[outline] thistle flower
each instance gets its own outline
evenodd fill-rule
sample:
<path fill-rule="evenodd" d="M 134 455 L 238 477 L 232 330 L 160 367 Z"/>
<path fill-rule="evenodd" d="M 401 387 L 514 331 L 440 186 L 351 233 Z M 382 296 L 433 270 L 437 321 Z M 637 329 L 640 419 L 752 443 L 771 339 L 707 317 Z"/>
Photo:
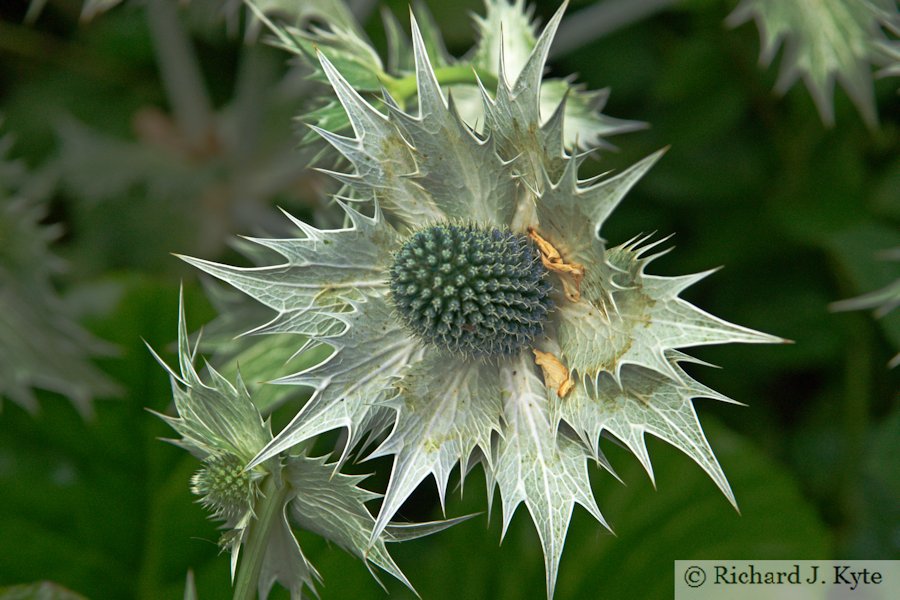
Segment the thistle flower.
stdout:
<path fill-rule="evenodd" d="M 657 243 L 640 236 L 610 249 L 599 233 L 607 216 L 661 155 L 660 151 L 615 176 L 583 181 L 577 177 L 582 156 L 565 144 L 565 94 L 549 119 L 541 118 L 541 82 L 548 52 L 565 6 L 560 8 L 537 39 L 513 77 L 500 50 L 496 90 L 478 84 L 484 120 L 477 131 L 458 114 L 453 95 L 442 90 L 416 20 L 412 18 L 412 42 L 418 110 L 411 115 L 386 91 L 381 112 L 361 95 L 325 55 L 319 55 L 322 70 L 350 121 L 352 138 L 313 126 L 352 166 L 352 173 L 331 173 L 347 187 L 337 201 L 348 219 L 345 229 L 321 230 L 289 216 L 304 237 L 251 240 L 285 257 L 280 265 L 242 268 L 186 257 L 186 261 L 242 291 L 278 313 L 253 334 L 295 333 L 309 338 L 305 349 L 328 344 L 334 352 L 322 363 L 274 382 L 312 387 L 316 392 L 293 420 L 249 462 L 250 469 L 321 433 L 338 428 L 349 430 L 342 458 L 380 439 L 370 457 L 393 456 L 393 471 L 371 535 L 374 542 L 413 490 L 431 474 L 443 503 L 450 472 L 458 462 L 464 477 L 479 461 L 502 499 L 504 533 L 516 508 L 523 502 L 535 523 L 545 554 L 547 594 L 551 598 L 571 512 L 577 502 L 605 526 L 589 485 L 587 463 L 590 458 L 609 468 L 598 446 L 601 432 L 617 437 L 653 476 L 644 438 L 648 432 L 680 448 L 701 466 L 733 504 L 735 500 L 691 406 L 694 397 L 727 398 L 693 380 L 679 365 L 692 359 L 678 349 L 727 342 L 761 343 L 781 340 L 717 319 L 679 298 L 680 292 L 709 273 L 667 278 L 646 273 Z"/>

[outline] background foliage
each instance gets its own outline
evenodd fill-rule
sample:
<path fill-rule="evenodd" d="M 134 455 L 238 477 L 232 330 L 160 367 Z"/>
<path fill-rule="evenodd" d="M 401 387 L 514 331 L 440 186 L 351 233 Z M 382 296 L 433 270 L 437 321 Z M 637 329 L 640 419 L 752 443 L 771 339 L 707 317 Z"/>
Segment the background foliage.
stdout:
<path fill-rule="evenodd" d="M 724 368 L 703 370 L 702 381 L 749 407 L 699 401 L 700 416 L 742 508 L 738 516 L 698 468 L 668 445 L 650 443 L 659 489 L 654 490 L 636 460 L 610 444 L 609 454 L 625 485 L 598 470 L 595 485 L 599 504 L 618 537 L 608 535 L 577 510 L 561 566 L 557 598 L 670 597 L 674 558 L 895 558 L 900 555 L 900 413 L 897 406 L 898 370 L 885 367 L 900 345 L 900 316 L 828 312 L 828 303 L 887 286 L 898 277 L 898 263 L 878 259 L 878 252 L 900 245 L 900 106 L 895 80 L 875 81 L 880 126 L 868 128 L 842 90 L 836 92 L 834 128 L 825 128 L 807 91 L 796 85 L 781 99 L 772 93 L 778 67 L 758 67 L 759 35 L 751 24 L 729 31 L 723 22 L 736 3 L 730 0 L 689 0 L 553 58 L 553 75 L 575 73 L 591 88 L 612 87 L 606 115 L 649 122 L 651 128 L 612 140 L 620 149 L 586 165 L 594 172 L 623 167 L 665 145 L 673 147 L 604 226 L 613 244 L 643 232 L 675 233 L 678 250 L 653 264 L 660 275 L 692 272 L 722 264 L 727 268 L 687 291 L 687 299 L 725 319 L 795 340 L 794 346 L 704 348 L 695 354 Z M 314 220 L 328 181 L 303 169 L 316 149 L 295 149 L 301 134 L 291 121 L 318 88 L 286 68 L 284 53 L 242 39 L 236 17 L 224 18 L 218 1 L 195 1 L 174 15 L 194 45 L 200 77 L 181 86 L 182 107 L 159 72 L 151 20 L 141 3 L 127 4 L 79 24 L 80 1 L 51 0 L 34 25 L 23 25 L 27 2 L 4 3 L 0 9 L 0 113 L 10 145 L 0 188 L 0 255 L 12 251 L 6 223 L 16 197 L 25 195 L 42 208 L 36 225 L 60 229 L 30 256 L 29 278 L 38 272 L 84 343 L 78 360 L 102 368 L 92 412 L 69 401 L 75 387 L 36 389 L 37 412 L 27 412 L 0 381 L 0 587 L 49 579 L 89 598 L 181 598 L 186 570 L 193 568 L 201 598 L 228 597 L 228 560 L 217 554 L 217 533 L 187 489 L 197 461 L 157 439 L 172 433 L 144 408 L 165 412 L 171 401 L 167 378 L 143 345 L 169 349 L 175 336 L 179 281 L 184 281 L 191 326 L 207 323 L 216 315 L 195 274 L 168 253 L 177 252 L 218 260 L 234 258 L 234 234 L 279 233 L 278 205 Z M 424 598 L 537 598 L 543 595 L 543 569 L 538 540 L 527 519 L 519 514 L 500 548 L 498 515 L 477 517 L 439 535 L 394 547 L 395 558 Z M 305 551 L 324 576 L 323 598 L 384 598 L 362 564 L 316 538 L 300 535 Z M 479 0 L 428 3 L 455 54 L 471 46 L 473 32 L 468 11 L 481 11 Z M 440 516 L 434 488 L 427 482 L 399 515 L 415 520 Z M 453 516 L 484 509 L 484 484 L 474 483 L 447 503 Z M 206 125 L 191 132 L 178 123 L 184 102 L 202 107 Z M 376 473 L 367 486 L 383 491 L 388 465 L 374 461 L 351 469 Z M 4 301 L 26 277 L 22 274 L 0 281 Z M 378 16 L 366 20 L 366 30 L 384 47 Z M 383 578 L 393 598 L 412 597 L 399 583 Z M 558 3 L 542 0 L 535 11 L 546 22 Z M 406 23 L 406 2 L 383 2 Z M 116 348 L 114 355 L 93 356 L 100 339 Z M 43 341 L 49 366 L 63 349 Z M 253 356 L 243 356 L 242 369 L 250 384 Z M 8 352 L 22 342 L 8 336 L 0 344 Z M 572 2 L 569 16 L 587 8 L 590 2 Z M 54 328 L 28 331 L 53 340 Z M 65 269 L 50 269 L 51 257 L 64 261 Z"/>

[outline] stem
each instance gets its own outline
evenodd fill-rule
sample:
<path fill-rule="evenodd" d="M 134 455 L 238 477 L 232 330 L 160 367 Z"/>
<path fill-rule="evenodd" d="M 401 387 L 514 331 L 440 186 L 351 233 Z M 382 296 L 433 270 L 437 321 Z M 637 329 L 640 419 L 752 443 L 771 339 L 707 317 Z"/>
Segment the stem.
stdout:
<path fill-rule="evenodd" d="M 185 133 L 190 141 L 200 146 L 212 130 L 212 106 L 206 91 L 198 62 L 190 41 L 179 20 L 174 0 L 149 0 L 147 8 L 147 17 L 164 89 L 180 130 Z"/>
<path fill-rule="evenodd" d="M 240 562 L 234 589 L 233 600 L 253 600 L 257 597 L 258 581 L 267 548 L 269 537 L 273 527 L 278 525 L 278 520 L 282 518 L 285 499 L 288 491 L 288 487 L 283 480 L 280 485 L 274 476 L 268 475 L 263 483 L 260 496 L 254 507 L 256 518 L 250 522 L 244 547 L 244 555 Z"/>
<path fill-rule="evenodd" d="M 436 68 L 434 72 L 438 82 L 441 85 L 466 84 L 476 84 L 479 79 L 489 89 L 496 88 L 498 82 L 497 77 L 490 73 L 467 65 L 456 65 Z M 413 74 L 400 78 L 384 78 L 383 82 L 390 93 L 401 104 L 417 94 L 417 76 Z"/>

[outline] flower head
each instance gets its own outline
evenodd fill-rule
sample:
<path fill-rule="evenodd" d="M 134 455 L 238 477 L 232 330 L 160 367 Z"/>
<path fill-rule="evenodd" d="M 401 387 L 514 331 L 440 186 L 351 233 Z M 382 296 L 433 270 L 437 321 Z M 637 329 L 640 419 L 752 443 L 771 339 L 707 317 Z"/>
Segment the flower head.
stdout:
<path fill-rule="evenodd" d="M 313 126 L 352 166 L 352 171 L 332 174 L 347 185 L 338 202 L 348 221 L 344 229 L 321 230 L 293 218 L 303 237 L 253 240 L 285 257 L 280 265 L 242 268 L 191 258 L 185 260 L 248 294 L 278 313 L 256 333 L 297 333 L 334 349 L 324 362 L 275 383 L 312 386 L 316 392 L 288 426 L 260 451 L 251 467 L 327 430 L 348 428 L 345 454 L 359 449 L 365 440 L 382 439 L 371 456 L 394 456 L 393 471 L 372 535 L 373 541 L 420 482 L 434 476 L 442 503 L 452 468 L 478 460 L 502 496 L 504 531 L 517 506 L 524 502 L 535 523 L 544 548 L 548 596 L 552 594 L 569 518 L 576 502 L 605 524 L 591 493 L 587 469 L 589 458 L 605 463 L 598 446 L 601 432 L 615 435 L 631 450 L 653 476 L 643 436 L 650 432 L 691 455 L 733 503 L 733 495 L 701 429 L 690 400 L 697 396 L 727 399 L 693 380 L 678 365 L 691 359 L 677 349 L 725 342 L 774 342 L 775 338 L 715 318 L 679 298 L 679 293 L 708 273 L 669 278 L 645 273 L 655 245 L 642 236 L 610 249 L 598 233 L 609 213 L 662 154 L 654 154 L 616 176 L 587 181 L 578 180 L 579 156 L 565 138 L 566 96 L 549 116 L 541 113 L 542 78 L 548 51 L 563 12 L 560 8 L 512 75 L 500 50 L 496 90 L 478 85 L 483 120 L 478 129 L 466 122 L 439 81 L 414 18 L 412 24 L 417 110 L 407 111 L 387 92 L 382 98 L 383 111 L 361 95 L 324 54 L 320 64 L 350 122 L 352 137 Z"/>

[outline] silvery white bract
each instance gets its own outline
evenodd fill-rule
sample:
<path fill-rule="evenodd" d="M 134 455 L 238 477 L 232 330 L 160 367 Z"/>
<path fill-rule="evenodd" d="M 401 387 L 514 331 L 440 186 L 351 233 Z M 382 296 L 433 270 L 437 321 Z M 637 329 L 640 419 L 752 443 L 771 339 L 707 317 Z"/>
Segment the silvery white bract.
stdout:
<path fill-rule="evenodd" d="M 501 494 L 504 532 L 517 506 L 524 503 L 536 527 L 544 550 L 548 596 L 552 596 L 573 505 L 580 504 L 605 526 L 589 485 L 588 461 L 608 466 L 599 449 L 600 433 L 612 434 L 633 452 L 653 477 L 644 437 L 648 432 L 680 448 L 704 469 L 733 504 L 734 497 L 704 435 L 692 405 L 693 397 L 726 398 L 693 380 L 679 366 L 690 358 L 680 348 L 732 342 L 759 343 L 781 340 L 725 322 L 679 299 L 680 292 L 709 273 L 667 278 L 646 273 L 655 244 L 639 237 L 609 249 L 599 232 L 608 215 L 662 154 L 651 155 L 618 175 L 584 181 L 577 177 L 582 156 L 566 138 L 569 94 L 564 93 L 548 115 L 544 113 L 543 71 L 564 6 L 535 40 L 515 29 L 528 18 L 499 20 L 514 51 L 485 52 L 485 61 L 496 59 L 496 88 L 476 84 L 482 117 L 477 130 L 459 113 L 453 90 L 445 92 L 417 22 L 411 21 L 416 110 L 408 111 L 387 90 L 379 100 L 364 98 L 323 49 L 318 59 L 349 121 L 348 136 L 313 125 L 313 129 L 349 162 L 352 170 L 332 174 L 346 186 L 337 200 L 346 215 L 346 228 L 325 231 L 293 218 L 301 237 L 252 240 L 284 257 L 278 265 L 244 268 L 185 257 L 188 262 L 244 292 L 278 313 L 256 334 L 297 334 L 309 339 L 306 349 L 326 345 L 334 351 L 325 361 L 274 383 L 313 387 L 315 393 L 297 415 L 249 464 L 253 468 L 326 431 L 347 428 L 344 457 L 379 441 L 371 456 L 393 456 L 393 471 L 370 538 L 375 545 L 397 510 L 424 479 L 434 477 L 442 503 L 451 471 L 459 464 L 464 475 L 478 462 Z M 494 15 L 522 7 L 497 0 L 487 4 Z"/>
<path fill-rule="evenodd" d="M 783 94 L 802 76 L 824 123 L 831 126 L 834 122 L 833 92 L 835 80 L 839 81 L 854 103 L 865 121 L 870 125 L 878 123 L 870 64 L 882 65 L 879 76 L 900 76 L 900 43 L 885 36 L 882 26 L 895 36 L 900 35 L 900 17 L 896 0 L 771 0 L 743 0 L 728 18 L 728 24 L 734 27 L 753 19 L 757 22 L 761 40 L 761 62 L 768 67 L 784 42 L 785 50 L 776 90 Z"/>

